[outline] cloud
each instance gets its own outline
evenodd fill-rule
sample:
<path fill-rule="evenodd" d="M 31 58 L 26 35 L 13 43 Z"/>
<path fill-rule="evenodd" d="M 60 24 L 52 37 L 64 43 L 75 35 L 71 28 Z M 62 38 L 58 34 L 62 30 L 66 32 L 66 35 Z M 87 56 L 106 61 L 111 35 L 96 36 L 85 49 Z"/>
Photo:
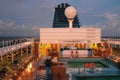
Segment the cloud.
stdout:
<path fill-rule="evenodd" d="M 93 15 L 89 15 L 92 16 L 96 16 L 101 17 L 106 19 L 102 22 L 98 22 L 94 24 L 88 25 L 83 25 L 83 27 L 87 26 L 88 27 L 98 27 L 102 28 L 102 36 L 116 36 L 120 35 L 120 25 L 119 21 L 120 23 L 120 18 L 118 14 L 107 12 L 103 13 L 105 14 Z"/>
<path fill-rule="evenodd" d="M 113 14 L 113 13 L 108 12 L 104 14 L 104 16 L 106 19 L 105 23 L 104 23 L 106 27 L 103 29 L 105 30 L 109 33 L 108 34 L 112 35 L 116 35 L 116 36 L 120 34 L 120 25 L 119 21 L 120 23 L 120 18 L 117 14 Z"/>
<path fill-rule="evenodd" d="M 104 14 L 104 16 L 107 20 L 106 24 L 112 27 L 115 27 L 120 24 L 118 22 L 119 18 L 118 20 L 119 16 L 117 14 L 113 14 L 108 12 Z"/>
<path fill-rule="evenodd" d="M 11 27 L 15 24 L 11 21 L 8 21 L 6 24 L 6 26 Z"/>
<path fill-rule="evenodd" d="M 93 0 L 89 1 L 89 0 L 52 0 L 29 0 L 31 1 L 25 0 L 14 0 L 10 1 L 6 0 L 1 0 L 0 5 L 0 26 L 0 35 L 13 35 L 22 36 L 26 35 L 26 36 L 38 34 L 39 31 L 38 26 L 47 27 L 52 27 L 52 26 L 54 15 L 55 6 L 56 6 L 62 2 L 66 2 L 76 7 L 80 16 L 80 20 L 81 24 L 92 24 L 87 26 L 90 26 L 101 27 L 103 32 L 103 35 L 119 35 L 120 33 L 120 27 L 119 29 L 120 23 L 120 18 L 118 14 L 120 13 L 119 9 L 120 9 L 119 3 L 118 1 L 110 0 L 98 0 L 100 1 Z M 9 9 L 7 6 L 5 5 L 9 5 Z M 8 20 L 8 19 L 12 19 L 13 20 Z M 110 12 L 107 12 L 108 11 Z M 93 15 L 94 14 L 96 15 Z M 3 21 L 4 20 L 6 21 Z"/>
<path fill-rule="evenodd" d="M 49 9 L 53 9 L 54 5 L 51 3 L 42 3 L 40 6 L 40 8 Z"/>
<path fill-rule="evenodd" d="M 32 28 L 32 32 L 34 36 L 39 35 L 39 27 L 37 26 L 33 26 Z"/>
<path fill-rule="evenodd" d="M 34 31 L 38 30 L 39 28 L 37 26 L 33 26 L 32 29 Z"/>
<path fill-rule="evenodd" d="M 2 22 L 4 21 L 0 20 L 0 27 L 2 27 L 4 23 Z"/>
<path fill-rule="evenodd" d="M 90 8 L 86 9 L 81 9 L 77 12 L 79 13 L 86 14 L 90 13 L 93 9 L 94 8 Z"/>
<path fill-rule="evenodd" d="M 11 21 L 5 21 L 7 22 L 0 20 L 0 29 L 3 29 L 7 28 L 8 29 L 10 28 L 15 24 Z"/>
<path fill-rule="evenodd" d="M 119 16 L 117 14 L 113 14 L 109 12 L 107 12 L 104 14 L 106 18 L 111 19 L 115 19 L 115 17 Z"/>
<path fill-rule="evenodd" d="M 80 27 L 86 27 L 87 28 L 89 27 L 94 28 L 92 27 L 97 28 L 101 28 L 99 26 L 95 24 L 90 24 L 92 25 L 83 25 Z"/>
<path fill-rule="evenodd" d="M 0 20 L 0 36 L 38 36 L 39 32 L 39 27 L 35 26 L 32 27 L 32 28 L 26 25 L 22 24 L 15 26 L 13 21 L 4 21 Z"/>

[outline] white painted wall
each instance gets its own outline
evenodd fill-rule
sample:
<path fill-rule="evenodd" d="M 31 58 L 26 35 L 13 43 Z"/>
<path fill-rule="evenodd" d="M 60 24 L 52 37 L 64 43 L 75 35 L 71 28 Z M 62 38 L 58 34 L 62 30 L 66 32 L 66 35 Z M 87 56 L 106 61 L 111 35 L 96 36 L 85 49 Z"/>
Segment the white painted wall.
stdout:
<path fill-rule="evenodd" d="M 92 43 L 97 43 L 101 42 L 101 29 L 99 28 L 40 28 L 40 42 L 43 43 L 61 43 L 66 42 L 70 42 L 74 41 L 73 42 L 77 41 L 77 42 L 81 41 L 79 42 L 87 43 L 89 41 Z"/>
<path fill-rule="evenodd" d="M 88 57 L 88 50 L 64 50 L 62 52 L 62 57 L 71 57 L 71 51 L 73 52 L 73 56 L 75 57 L 76 55 L 76 51 L 79 53 L 77 53 L 78 57 Z"/>

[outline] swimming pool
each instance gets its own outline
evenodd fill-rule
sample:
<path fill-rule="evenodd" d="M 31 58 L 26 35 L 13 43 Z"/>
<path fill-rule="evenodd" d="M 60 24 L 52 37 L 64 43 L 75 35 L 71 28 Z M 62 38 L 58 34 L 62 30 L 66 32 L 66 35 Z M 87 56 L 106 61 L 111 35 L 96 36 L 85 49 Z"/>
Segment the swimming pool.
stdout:
<path fill-rule="evenodd" d="M 89 62 L 69 62 L 68 60 L 67 65 L 71 68 L 80 68 L 84 67 L 84 64 L 88 64 L 89 66 L 90 63 L 94 63 L 95 67 L 98 68 L 108 68 L 108 66 L 101 62 L 93 62 L 95 61 Z"/>
<path fill-rule="evenodd" d="M 72 80 L 107 80 L 105 79 L 109 80 L 113 80 L 116 79 L 116 80 L 120 80 L 120 70 L 117 66 L 117 64 L 112 61 L 109 60 L 105 58 L 59 58 L 59 60 L 57 61 L 64 62 L 66 66 L 66 72 L 68 76 L 71 72 L 72 76 Z M 91 71 L 88 67 L 85 71 L 84 67 L 84 64 L 88 63 L 92 63 L 91 62 L 95 64 L 95 66 L 92 72 Z"/>

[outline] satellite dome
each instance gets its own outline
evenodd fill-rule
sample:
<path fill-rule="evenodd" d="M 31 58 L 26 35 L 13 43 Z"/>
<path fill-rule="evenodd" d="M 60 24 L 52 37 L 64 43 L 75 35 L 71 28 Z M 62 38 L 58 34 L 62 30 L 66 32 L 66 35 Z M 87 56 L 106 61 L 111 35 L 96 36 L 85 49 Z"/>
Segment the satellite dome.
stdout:
<path fill-rule="evenodd" d="M 72 6 L 70 6 L 66 8 L 64 14 L 65 12 L 65 16 L 69 19 L 73 19 L 76 15 L 76 9 Z"/>

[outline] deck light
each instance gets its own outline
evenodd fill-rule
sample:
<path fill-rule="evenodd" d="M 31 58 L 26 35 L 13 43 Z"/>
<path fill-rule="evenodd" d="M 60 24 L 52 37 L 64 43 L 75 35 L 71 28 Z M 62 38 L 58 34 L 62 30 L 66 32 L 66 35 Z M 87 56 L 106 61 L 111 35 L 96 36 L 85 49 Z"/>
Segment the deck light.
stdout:
<path fill-rule="evenodd" d="M 73 27 L 72 24 L 74 20 L 74 16 L 75 18 L 77 11 L 76 13 L 76 9 L 72 6 L 70 6 L 66 8 L 64 14 L 65 12 L 65 15 L 68 19 L 69 24 L 69 28 L 72 28 Z"/>

